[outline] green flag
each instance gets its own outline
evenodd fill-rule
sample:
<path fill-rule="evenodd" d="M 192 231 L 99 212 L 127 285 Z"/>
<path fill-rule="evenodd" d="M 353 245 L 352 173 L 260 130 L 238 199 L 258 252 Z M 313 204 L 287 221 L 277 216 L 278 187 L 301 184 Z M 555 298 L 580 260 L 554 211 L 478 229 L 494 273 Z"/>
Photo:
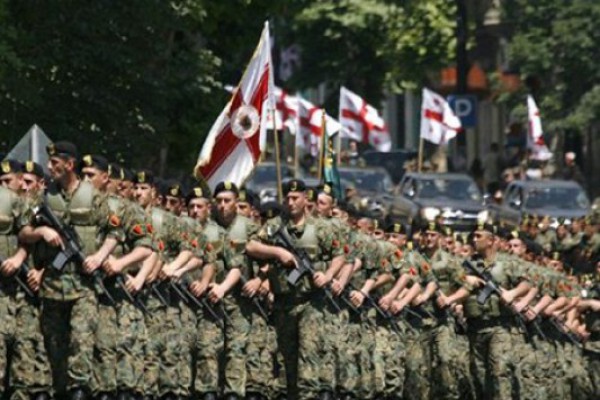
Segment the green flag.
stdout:
<path fill-rule="evenodd" d="M 333 144 L 333 137 L 329 137 L 325 129 L 323 130 L 325 148 L 323 152 L 323 171 L 322 175 L 324 183 L 328 183 L 332 186 L 334 197 L 339 200 L 343 199 L 343 196 L 339 172 L 337 166 L 337 158 Z"/>

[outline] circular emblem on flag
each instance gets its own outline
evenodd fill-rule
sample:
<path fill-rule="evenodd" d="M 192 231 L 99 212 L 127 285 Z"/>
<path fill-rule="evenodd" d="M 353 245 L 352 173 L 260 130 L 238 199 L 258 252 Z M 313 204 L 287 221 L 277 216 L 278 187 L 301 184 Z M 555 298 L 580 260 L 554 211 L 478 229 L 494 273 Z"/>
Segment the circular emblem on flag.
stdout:
<path fill-rule="evenodd" d="M 243 105 L 233 112 L 232 117 L 231 127 L 234 134 L 241 139 L 246 139 L 254 135 L 258 129 L 260 124 L 260 116 L 256 108 L 250 105 Z"/>

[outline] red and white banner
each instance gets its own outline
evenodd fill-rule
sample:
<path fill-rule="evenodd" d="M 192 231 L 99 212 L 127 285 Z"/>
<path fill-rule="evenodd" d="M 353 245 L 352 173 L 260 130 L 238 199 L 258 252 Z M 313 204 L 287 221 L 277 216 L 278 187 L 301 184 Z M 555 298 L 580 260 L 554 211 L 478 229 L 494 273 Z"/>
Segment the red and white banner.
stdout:
<path fill-rule="evenodd" d="M 539 109 L 535 101 L 531 95 L 528 95 L 527 99 L 528 117 L 528 148 L 532 150 L 531 157 L 533 159 L 542 160 L 546 160 L 550 159 L 552 155 L 545 143 L 543 136 L 543 131 Z"/>
<path fill-rule="evenodd" d="M 232 98 L 214 123 L 200 152 L 194 171 L 196 176 L 205 178 L 212 191 L 220 181 L 231 181 L 239 186 L 251 172 L 258 161 L 266 142 L 267 116 L 275 106 L 273 96 L 273 75 L 270 48 L 270 39 L 268 23 L 265 24 L 259 43 L 249 63 L 239 84 L 233 92 Z"/>
<path fill-rule="evenodd" d="M 462 127 L 460 120 L 454 113 L 447 101 L 440 95 L 430 90 L 424 88 L 422 94 L 421 124 L 420 135 L 422 138 L 436 144 L 445 144 L 450 140 L 456 137 L 457 133 Z"/>
<path fill-rule="evenodd" d="M 278 130 L 287 129 L 292 135 L 296 135 L 297 127 L 299 100 L 298 96 L 291 95 L 281 88 L 275 86 L 274 91 L 277 115 L 276 118 L 278 123 L 277 128 Z"/>
<path fill-rule="evenodd" d="M 296 146 L 308 151 L 314 156 L 318 156 L 321 139 L 323 109 L 315 106 L 310 102 L 302 98 L 298 97 L 299 101 L 298 112 L 299 123 L 298 125 L 299 129 L 296 135 Z M 340 123 L 326 113 L 326 131 L 330 137 L 342 129 Z"/>
<path fill-rule="evenodd" d="M 342 86 L 340 90 L 339 107 L 339 121 L 342 126 L 342 133 L 344 136 L 372 146 L 377 150 L 386 152 L 391 150 L 391 140 L 386 123 L 375 108 L 367 103 L 364 99 Z"/>

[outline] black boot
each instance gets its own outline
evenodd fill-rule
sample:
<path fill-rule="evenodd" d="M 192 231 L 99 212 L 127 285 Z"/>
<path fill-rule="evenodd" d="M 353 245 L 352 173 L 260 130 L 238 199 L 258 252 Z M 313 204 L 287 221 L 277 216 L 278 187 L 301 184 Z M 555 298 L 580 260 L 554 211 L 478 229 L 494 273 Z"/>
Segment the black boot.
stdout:
<path fill-rule="evenodd" d="M 113 394 L 111 393 L 106 392 L 102 392 L 96 396 L 95 399 L 98 400 L 114 400 L 115 398 Z"/>
<path fill-rule="evenodd" d="M 216 400 L 218 399 L 217 394 L 213 392 L 208 392 L 210 393 L 205 393 L 204 395 L 200 397 L 203 400 Z"/>
<path fill-rule="evenodd" d="M 33 395 L 31 396 L 32 400 L 50 400 L 51 398 L 49 394 L 45 392 L 41 392 Z"/>
<path fill-rule="evenodd" d="M 76 388 L 69 391 L 69 399 L 72 400 L 87 400 L 88 398 L 85 391 L 80 388 Z"/>

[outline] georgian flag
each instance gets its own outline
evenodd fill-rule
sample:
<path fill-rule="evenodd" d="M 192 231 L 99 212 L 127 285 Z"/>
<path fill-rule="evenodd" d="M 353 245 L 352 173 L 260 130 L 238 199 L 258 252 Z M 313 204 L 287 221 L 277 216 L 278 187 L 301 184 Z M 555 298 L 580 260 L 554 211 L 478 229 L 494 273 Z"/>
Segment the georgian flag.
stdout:
<path fill-rule="evenodd" d="M 344 136 L 372 146 L 377 150 L 386 152 L 391 150 L 391 140 L 386 123 L 374 107 L 366 103 L 364 99 L 342 86 L 340 90 L 339 109 L 339 121 L 343 128 L 342 133 Z"/>
<path fill-rule="evenodd" d="M 321 140 L 323 109 L 316 106 L 310 102 L 302 98 L 298 97 L 299 101 L 298 108 L 298 132 L 296 135 L 296 146 L 308 151 L 314 156 L 318 156 Z M 326 113 L 326 132 L 330 138 L 342 128 L 339 122 Z"/>
<path fill-rule="evenodd" d="M 543 136 L 543 131 L 539 109 L 532 96 L 528 95 L 527 99 L 528 117 L 528 148 L 532 150 L 531 158 L 539 160 L 546 160 L 550 159 L 552 155 L 545 143 Z"/>
<path fill-rule="evenodd" d="M 213 125 L 200 152 L 194 173 L 197 177 L 205 179 L 212 191 L 220 181 L 230 181 L 240 186 L 256 165 L 266 142 L 267 116 L 274 109 L 272 67 L 270 49 L 269 23 L 265 23 L 259 43 L 246 69 L 238 86 L 234 89 L 232 97 Z"/>
<path fill-rule="evenodd" d="M 291 95 L 281 88 L 274 86 L 274 93 L 276 108 L 276 126 L 278 130 L 286 128 L 290 134 L 295 135 L 297 130 L 298 107 L 299 99 L 297 96 Z M 273 125 L 270 117 L 269 122 L 269 129 L 273 129 Z"/>
<path fill-rule="evenodd" d="M 424 88 L 422 94 L 421 124 L 420 137 L 435 144 L 445 144 L 457 135 L 457 133 L 462 127 L 460 120 L 454 113 L 447 101 L 440 95 L 430 90 Z"/>

